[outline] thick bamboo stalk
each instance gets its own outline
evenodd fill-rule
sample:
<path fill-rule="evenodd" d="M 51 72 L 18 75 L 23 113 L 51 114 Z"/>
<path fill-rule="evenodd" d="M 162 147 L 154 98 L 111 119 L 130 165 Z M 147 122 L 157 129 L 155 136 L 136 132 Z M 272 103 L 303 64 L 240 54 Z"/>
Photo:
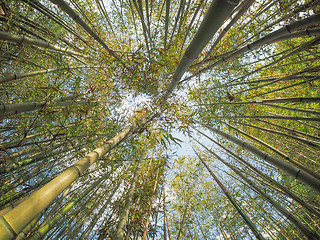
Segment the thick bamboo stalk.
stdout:
<path fill-rule="evenodd" d="M 44 226 L 51 218 L 56 212 L 62 203 L 63 199 L 68 195 L 71 189 L 73 184 L 72 184 L 68 186 L 59 199 L 58 198 L 55 204 L 50 211 L 45 219 L 41 224 L 40 228 Z"/>
<path fill-rule="evenodd" d="M 171 82 L 166 91 L 164 95 L 161 104 L 162 108 L 171 94 L 178 84 L 183 75 L 195 59 L 200 53 L 223 23 L 227 17 L 231 12 L 238 4 L 238 0 L 234 1 L 228 0 L 217 0 L 212 2 L 198 30 L 185 52 L 179 64 L 176 69 Z"/>
<path fill-rule="evenodd" d="M 77 198 L 76 199 L 65 204 L 65 206 L 46 223 L 42 225 L 30 239 L 30 240 L 34 240 L 38 239 L 43 238 L 48 231 L 68 212 L 72 209 L 74 205 L 78 203 L 79 201 L 85 197 L 94 189 L 107 179 L 111 172 L 108 172 L 101 177 L 96 181 L 88 188 Z"/>
<path fill-rule="evenodd" d="M 281 160 L 255 147 L 248 143 L 234 137 L 230 135 L 205 124 L 200 124 L 205 127 L 236 144 L 249 151 L 260 158 L 261 158 L 285 172 L 296 179 L 304 183 L 319 193 L 320 193 L 320 180 L 319 180 L 310 174 L 303 170 L 293 166 L 288 163 Z"/>
<path fill-rule="evenodd" d="M 247 44 L 247 46 L 241 48 L 234 51 L 227 56 L 211 65 L 197 72 L 197 74 L 202 73 L 214 67 L 232 59 L 248 51 L 251 51 L 271 42 L 274 42 L 276 38 L 277 39 L 282 39 L 283 36 L 290 36 L 290 34 L 294 34 L 294 32 L 298 31 L 302 28 L 306 28 L 312 25 L 320 23 L 320 14 L 318 14 L 295 22 L 285 26 L 269 34 L 250 44 Z"/>
<path fill-rule="evenodd" d="M 28 37 L 24 36 L 20 36 L 15 34 L 13 34 L 6 32 L 0 31 L 0 40 L 3 40 L 16 43 L 22 43 L 26 44 L 40 47 L 54 50 L 67 53 L 72 55 L 79 56 L 86 58 L 88 57 L 85 55 L 74 51 L 68 50 L 59 46 L 53 45 L 47 42 L 46 42 Z"/>
<path fill-rule="evenodd" d="M 12 239 L 16 234 L 20 233 L 27 224 L 35 218 L 37 214 L 47 207 L 57 196 L 75 180 L 99 158 L 108 152 L 122 140 L 130 135 L 134 127 L 130 126 L 124 130 L 118 135 L 108 141 L 103 145 L 90 153 L 70 167 L 64 172 L 37 191 L 33 193 L 25 200 L 9 212 L 0 218 L 0 239 Z"/>
<path fill-rule="evenodd" d="M 251 135 L 229 124 L 225 123 L 228 126 L 235 130 L 252 139 L 256 141 L 262 145 L 268 148 L 279 155 L 293 164 L 299 168 L 303 169 L 304 170 L 320 180 L 320 175 L 317 173 L 309 169 L 293 159 L 281 151 L 263 141 L 258 138 Z"/>
<path fill-rule="evenodd" d="M 250 219 L 244 212 L 240 207 L 238 204 L 231 195 L 230 193 L 224 186 L 205 162 L 196 151 L 195 152 L 202 163 L 206 168 L 216 182 L 232 204 L 233 206 L 241 216 L 247 225 L 252 231 L 257 238 L 257 239 L 262 240 L 264 240 L 265 239 L 260 232 L 256 227 L 252 221 Z"/>
<path fill-rule="evenodd" d="M 243 2 L 239 5 L 240 9 L 239 10 L 228 24 L 222 31 L 218 37 L 212 45 L 210 49 L 204 58 L 200 63 L 201 66 L 210 55 L 221 40 L 229 30 L 244 14 L 250 7 L 255 1 L 256 0 L 248 0 Z"/>
<path fill-rule="evenodd" d="M 6 117 L 14 115 L 19 113 L 32 111 L 38 109 L 40 109 L 46 107 L 47 103 L 45 102 L 31 102 L 27 103 L 8 104 L 4 104 L 0 105 L 0 117 Z M 70 95 L 68 96 L 55 99 L 52 101 L 53 105 L 60 106 L 64 106 L 77 105 L 89 103 L 86 101 L 76 100 L 74 100 L 80 96 L 78 95 Z"/>

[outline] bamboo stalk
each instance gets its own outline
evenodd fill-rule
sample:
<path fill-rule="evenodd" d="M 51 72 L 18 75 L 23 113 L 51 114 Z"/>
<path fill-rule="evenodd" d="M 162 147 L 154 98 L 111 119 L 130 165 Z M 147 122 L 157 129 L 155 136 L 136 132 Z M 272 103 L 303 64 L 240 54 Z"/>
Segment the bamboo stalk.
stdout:
<path fill-rule="evenodd" d="M 291 135 L 292 134 L 287 134 L 280 131 L 270 129 L 253 125 L 240 122 L 239 124 L 253 128 L 268 132 L 273 133 L 284 136 L 288 138 L 290 138 L 305 144 L 313 147 L 314 148 L 320 149 L 320 143 L 316 141 L 313 141 L 303 138 Z"/>
<path fill-rule="evenodd" d="M 126 197 L 125 204 L 124 208 L 119 218 L 120 218 L 119 225 L 118 223 L 117 229 L 113 238 L 115 240 L 123 240 L 124 234 L 124 229 L 128 219 L 130 209 L 133 203 L 132 204 L 133 195 L 135 190 L 136 182 L 141 170 L 141 164 L 145 154 L 148 141 L 146 141 L 143 149 L 136 166 L 133 177 L 131 183 L 131 185 L 129 189 Z"/>
<path fill-rule="evenodd" d="M 260 158 L 261 158 L 273 165 L 277 167 L 291 176 L 307 185 L 319 193 L 320 193 L 320 180 L 319 180 L 305 171 L 289 164 L 255 147 L 248 143 L 234 137 L 219 130 L 213 128 L 213 127 L 200 123 L 201 125 L 205 127 L 236 144 L 247 150 Z"/>
<path fill-rule="evenodd" d="M 238 4 L 239 1 L 237 0 L 235 2 L 223 0 L 217 0 L 212 2 L 198 30 L 185 52 L 179 64 L 176 69 L 171 82 L 166 91 L 163 97 L 161 104 L 162 109 L 167 100 L 174 90 L 178 84 L 183 75 L 195 59 L 200 53 L 210 40 L 218 29 L 223 23 L 226 18 L 230 13 Z"/>
<path fill-rule="evenodd" d="M 224 186 L 205 162 L 195 150 L 194 150 L 196 154 L 202 163 L 206 168 L 220 188 L 224 193 L 232 204 L 233 206 L 241 216 L 247 225 L 252 231 L 257 238 L 257 239 L 262 240 L 266 239 L 262 236 L 261 232 L 256 228 L 256 227 L 250 219 L 244 212 L 237 203 L 231 195 L 230 193 Z"/>
<path fill-rule="evenodd" d="M 117 56 L 115 52 L 111 50 L 103 40 L 94 32 L 90 26 L 86 24 L 72 8 L 63 0 L 49 0 L 53 3 L 57 5 L 66 13 L 76 22 L 91 36 L 105 48 L 110 55 L 114 57 L 117 61 L 122 62 L 120 58 Z"/>
<path fill-rule="evenodd" d="M 20 36 L 15 34 L 8 33 L 6 32 L 0 31 L 0 40 L 5 40 L 11 42 L 17 43 L 21 43 L 50 49 L 62 52 L 68 53 L 72 55 L 79 56 L 86 58 L 88 58 L 88 56 L 82 54 L 74 51 L 68 50 L 59 46 L 51 44 L 50 43 L 39 40 L 24 36 Z"/>
<path fill-rule="evenodd" d="M 235 167 L 230 164 L 224 160 L 212 150 L 209 149 L 195 139 L 194 140 L 196 141 L 203 147 L 220 161 L 224 164 L 231 169 L 246 182 L 257 192 L 274 207 L 288 219 L 291 223 L 296 225 L 305 235 L 308 239 L 312 239 L 316 240 L 320 237 L 313 231 L 309 229 L 297 218 L 290 212 L 277 202 L 269 195 L 260 189 L 255 183 L 245 176 Z"/>
<path fill-rule="evenodd" d="M 35 218 L 35 216 L 48 206 L 59 194 L 75 180 L 100 157 L 107 153 L 122 140 L 132 133 L 133 128 L 131 125 L 118 135 L 111 139 L 105 144 L 88 154 L 46 185 L 37 191 L 33 193 L 25 200 L 9 212 L 4 215 L 0 218 L 0 239 L 12 239 L 17 234 L 21 232 L 25 226 Z"/>
<path fill-rule="evenodd" d="M 320 180 L 320 175 L 317 173 L 304 166 L 298 162 L 294 160 L 290 157 L 284 153 L 270 145 L 259 139 L 233 126 L 229 124 L 225 123 L 226 125 L 248 137 L 256 141 L 262 145 L 268 148 L 293 164 L 299 168 L 300 168 L 306 171 L 307 172 Z"/>
<path fill-rule="evenodd" d="M 200 70 L 196 73 L 190 77 L 184 79 L 182 82 L 186 81 L 192 78 L 193 77 L 205 72 L 238 56 L 248 51 L 251 51 L 260 47 L 276 39 L 280 38 L 284 36 L 288 36 L 293 33 L 300 30 L 302 28 L 306 28 L 314 24 L 318 24 L 320 21 L 320 14 L 318 14 L 310 17 L 308 17 L 299 21 L 297 21 L 279 29 L 269 34 L 246 46 L 239 49 L 234 50 L 220 60 Z"/>
<path fill-rule="evenodd" d="M 60 71 L 71 70 L 85 68 L 100 68 L 100 66 L 92 66 L 85 65 L 81 66 L 72 66 L 60 68 L 55 68 L 43 70 L 35 71 L 26 73 L 14 74 L 13 75 L 1 78 L 0 79 L 0 84 L 6 83 L 7 82 L 24 78 L 31 77 L 44 74 L 49 73 Z"/>

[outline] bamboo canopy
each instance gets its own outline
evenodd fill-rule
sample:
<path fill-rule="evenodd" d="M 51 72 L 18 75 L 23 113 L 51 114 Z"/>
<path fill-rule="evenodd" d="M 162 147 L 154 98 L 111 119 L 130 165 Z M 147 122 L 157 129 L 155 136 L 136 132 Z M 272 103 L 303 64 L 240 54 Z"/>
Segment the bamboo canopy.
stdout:
<path fill-rule="evenodd" d="M 88 239 L 92 240 L 117 239 L 319 239 L 320 233 L 320 105 L 319 59 L 320 29 L 320 1 L 230 0 L 191 1 L 159 0 L 110 1 L 96 0 L 0 0 L 0 239 Z"/>

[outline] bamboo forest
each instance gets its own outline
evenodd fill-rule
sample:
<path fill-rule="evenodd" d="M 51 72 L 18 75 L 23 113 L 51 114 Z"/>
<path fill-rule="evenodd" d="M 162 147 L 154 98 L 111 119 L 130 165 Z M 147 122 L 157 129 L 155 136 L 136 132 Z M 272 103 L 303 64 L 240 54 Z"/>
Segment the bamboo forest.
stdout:
<path fill-rule="evenodd" d="M 17 239 L 34 239 L 181 240 L 320 239 L 320 0 L 31 0 L 0 0 L 0 240 Z"/>

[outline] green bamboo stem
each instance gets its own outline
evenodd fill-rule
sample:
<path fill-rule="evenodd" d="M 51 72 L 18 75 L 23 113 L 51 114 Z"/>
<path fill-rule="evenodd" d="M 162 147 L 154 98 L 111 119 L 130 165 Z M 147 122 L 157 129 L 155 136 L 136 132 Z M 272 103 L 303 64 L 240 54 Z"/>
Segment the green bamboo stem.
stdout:
<path fill-rule="evenodd" d="M 258 157 L 263 159 L 269 163 L 277 167 L 291 176 L 307 185 L 319 193 L 320 193 L 320 180 L 319 180 L 310 174 L 303 170 L 293 166 L 257 148 L 248 143 L 234 137 L 219 130 L 213 128 L 213 127 L 200 123 L 203 126 L 207 128 L 225 138 L 247 150 L 252 153 Z"/>
<path fill-rule="evenodd" d="M 69 27 L 69 25 L 62 20 L 59 16 L 50 10 L 38 1 L 36 0 L 22 0 L 27 4 L 28 4 L 32 7 L 40 12 L 49 18 L 50 18 L 65 29 L 70 33 L 77 37 L 79 39 L 84 43 L 88 45 L 87 41 L 78 34 L 73 30 Z"/>
<path fill-rule="evenodd" d="M 270 129 L 253 125 L 240 122 L 239 123 L 239 124 L 253 128 L 268 132 L 276 134 L 290 138 L 295 140 L 312 147 L 315 148 L 320 149 L 320 143 L 315 141 L 313 141 L 303 138 L 291 135 L 291 134 L 284 133 L 280 131 Z"/>
<path fill-rule="evenodd" d="M 294 120 L 298 120 L 311 121 L 320 122 L 320 118 L 314 117 L 308 117 L 290 116 L 281 116 L 263 115 L 254 115 L 250 116 L 244 115 L 240 115 L 242 116 L 224 116 L 219 118 L 224 119 L 247 119 L 245 118 L 254 119 L 262 118 L 271 119 L 279 119 Z"/>
<path fill-rule="evenodd" d="M 188 27 L 185 32 L 186 32 L 184 36 L 184 38 L 180 48 L 180 54 L 179 56 L 180 58 L 184 47 L 185 42 L 187 39 L 187 38 L 192 26 L 193 25 L 196 18 L 200 10 L 203 5 L 204 1 L 202 0 L 200 0 L 200 2 L 197 7 L 189 24 Z M 181 23 L 180 22 L 179 28 L 181 27 Z M 188 12 L 188 10 L 185 11 Z M 178 32 L 179 34 L 179 31 Z"/>
<path fill-rule="evenodd" d="M 320 115 L 320 111 L 311 110 L 296 108 L 282 106 L 271 104 L 264 103 L 260 103 L 260 105 L 264 105 L 269 107 L 282 109 L 291 111 L 296 112 L 300 112 L 309 114 Z"/>
<path fill-rule="evenodd" d="M 224 164 L 231 169 L 246 182 L 257 192 L 275 208 L 287 218 L 291 223 L 295 225 L 304 233 L 307 238 L 311 240 L 312 239 L 316 240 L 320 237 L 315 232 L 311 230 L 307 227 L 297 218 L 290 212 L 277 202 L 269 195 L 260 189 L 255 183 L 245 176 L 235 167 L 230 164 L 224 160 L 212 150 L 209 149 L 195 139 L 194 140 L 196 141 L 203 147 L 220 161 Z"/>
<path fill-rule="evenodd" d="M 302 28 L 306 28 L 314 24 L 318 24 L 320 21 L 320 14 L 316 15 L 314 15 L 293 23 L 292 23 L 273 32 L 246 46 L 239 49 L 234 50 L 220 60 L 200 70 L 193 75 L 183 80 L 183 81 L 187 81 L 193 77 L 205 72 L 217 66 L 237 57 L 242 54 L 248 51 L 251 51 L 271 42 L 275 40 L 284 36 L 288 37 L 295 32 L 300 30 Z M 234 81 L 229 82 L 230 83 Z"/>
<path fill-rule="evenodd" d="M 145 39 L 146 48 L 149 56 L 150 58 L 150 51 L 149 42 L 148 35 L 150 39 L 150 37 L 149 33 L 147 29 L 147 27 L 145 23 L 142 9 L 142 5 L 141 0 L 136 0 L 134 0 L 133 3 L 138 13 L 142 27 L 144 39 Z M 139 6 L 137 5 L 137 1 L 138 1 Z"/>
<path fill-rule="evenodd" d="M 232 204 L 233 206 L 241 216 L 247 225 L 252 231 L 257 238 L 257 239 L 261 240 L 265 239 L 260 232 L 256 227 L 252 221 L 250 219 L 244 212 L 237 203 L 230 193 L 224 186 L 212 171 L 205 162 L 195 150 L 194 150 L 198 157 L 202 163 L 206 168 L 216 182 Z"/>
<path fill-rule="evenodd" d="M 158 181 L 159 171 L 157 171 L 155 182 L 153 188 L 152 194 L 149 205 L 147 212 L 147 216 L 148 216 L 144 229 L 142 236 L 142 240 L 145 240 L 147 235 L 149 223 L 149 216 L 151 212 L 152 208 L 152 206 L 154 195 L 155 194 L 158 183 Z"/>
<path fill-rule="evenodd" d="M 118 135 L 111 139 L 105 144 L 88 154 L 46 185 L 37 191 L 33 193 L 25 200 L 20 204 L 9 212 L 0 218 L 0 239 L 12 239 L 17 234 L 21 232 L 25 226 L 35 218 L 35 216 L 48 206 L 59 194 L 75 180 L 100 157 L 107 153 L 123 139 L 132 133 L 133 128 L 131 125 Z"/>
<path fill-rule="evenodd" d="M 90 233 L 99 219 L 102 215 L 108 205 L 110 205 L 112 199 L 119 187 L 121 183 L 121 181 L 119 181 L 117 185 L 112 191 L 107 199 L 104 204 L 94 218 L 94 219 L 87 230 L 87 231 L 84 235 L 84 239 L 87 239 Z"/>
<path fill-rule="evenodd" d="M 317 15 L 314 15 L 287 25 L 267 35 L 252 43 L 233 52 L 222 60 L 222 62 L 224 62 L 234 58 L 248 51 L 250 51 L 266 44 L 276 42 L 276 39 L 282 39 L 283 35 L 288 37 L 292 34 L 296 34 L 294 32 L 298 31 L 302 28 L 306 28 L 314 24 L 316 24 L 320 23 L 320 14 Z M 209 67 L 205 68 L 207 70 L 213 68 L 213 65 Z M 204 69 L 200 71 L 202 72 L 205 71 Z M 214 65 L 215 66 L 218 64 L 216 63 Z"/>
<path fill-rule="evenodd" d="M 0 31 L 0 40 L 4 40 L 10 42 L 17 43 L 21 43 L 36 46 L 49 49 L 67 53 L 72 55 L 88 58 L 86 55 L 79 53 L 74 51 L 68 50 L 59 46 L 51 44 L 50 43 L 39 40 L 24 36 L 20 36 L 15 34 L 8 33 L 6 32 Z"/>
<path fill-rule="evenodd" d="M 286 20 L 287 19 L 294 16 L 296 14 L 300 12 L 306 10 L 304 9 L 309 9 L 314 6 L 318 4 L 320 2 L 317 0 L 316 1 L 308 2 L 302 5 L 298 5 L 297 8 L 295 8 L 291 5 L 287 5 L 289 6 L 285 9 L 282 8 L 277 11 L 275 11 L 273 15 L 272 13 L 268 19 L 275 19 L 275 16 L 279 15 L 279 13 L 285 11 L 283 10 L 287 10 L 287 13 L 282 17 L 281 17 L 270 24 L 269 24 L 260 30 L 255 34 L 247 39 L 243 42 L 239 44 L 238 45 L 237 47 L 244 44 L 248 42 L 252 39 L 256 38 L 259 36 L 265 31 L 274 27 L 279 23 Z"/>
<path fill-rule="evenodd" d="M 180 16 L 185 3 L 185 0 L 181 0 L 179 6 L 178 12 L 177 12 L 173 27 L 172 32 L 171 30 L 171 35 L 169 41 L 168 45 L 169 44 L 170 45 L 172 41 L 177 25 Z"/>
<path fill-rule="evenodd" d="M 251 135 L 229 124 L 225 123 L 226 125 L 235 130 L 252 139 L 264 146 L 268 148 L 279 155 L 293 164 L 299 168 L 300 168 L 312 175 L 320 180 L 320 175 L 317 173 L 304 166 L 287 155 L 281 151 L 263 141 L 258 138 Z"/>
<path fill-rule="evenodd" d="M 58 150 L 60 149 L 54 151 L 48 150 L 33 154 L 30 156 L 25 157 L 25 158 L 18 162 L 12 163 L 8 163 L 4 166 L 1 166 L 0 171 L 0 175 L 2 174 L 9 173 L 17 169 L 20 169 L 25 166 L 36 162 L 53 156 L 61 153 L 66 152 L 72 149 L 72 147 L 69 147 L 62 151 Z M 65 143 L 63 143 L 54 147 L 58 148 L 65 145 Z"/>
<path fill-rule="evenodd" d="M 170 0 L 166 0 L 165 3 L 166 1 L 166 8 L 165 23 L 164 38 L 164 48 L 165 50 L 167 45 L 168 31 L 169 21 L 170 5 Z"/>
<path fill-rule="evenodd" d="M 136 166 L 129 190 L 128 191 L 125 201 L 125 205 L 123 210 L 119 218 L 120 220 L 113 238 L 115 240 L 123 240 L 124 236 L 124 230 L 128 219 L 130 208 L 132 207 L 133 201 L 132 203 L 133 196 L 135 189 L 136 183 L 141 170 L 141 164 L 145 154 L 148 141 L 146 141 L 143 149 Z"/>
<path fill-rule="evenodd" d="M 164 194 L 163 206 L 164 210 L 164 217 L 166 220 L 166 226 L 164 227 L 167 227 L 169 240 L 172 240 L 171 231 L 168 219 L 168 216 L 166 208 L 165 196 Z M 165 195 L 165 192 L 163 189 L 163 191 Z"/>
<path fill-rule="evenodd" d="M 95 0 L 97 6 L 99 10 L 102 14 L 100 15 L 103 15 L 106 21 L 109 26 L 112 33 L 115 38 L 116 36 L 116 35 L 112 26 L 109 16 L 107 12 L 103 1 L 100 2 L 100 0 Z"/>
<path fill-rule="evenodd" d="M 263 96 L 271 93 L 277 92 L 288 89 L 294 87 L 301 85 L 306 83 L 311 84 L 311 83 L 320 79 L 320 77 L 316 77 L 311 79 L 306 79 L 305 81 L 299 82 L 288 86 L 282 87 L 275 89 L 259 94 L 249 97 L 246 99 L 251 99 L 257 97 Z"/>
<path fill-rule="evenodd" d="M 307 73 L 318 70 L 320 66 L 314 66 L 316 67 L 306 68 L 304 69 L 284 77 L 276 79 L 267 83 L 260 85 L 244 90 L 238 92 L 235 94 L 239 94 L 266 87 L 280 81 L 286 81 L 291 80 L 290 78 L 295 76 L 299 74 Z M 246 76 L 248 76 L 255 73 L 260 71 L 261 70 L 266 66 L 272 65 L 284 59 L 294 55 L 294 54 L 298 53 L 303 50 L 305 50 L 306 47 L 310 47 L 311 45 L 315 45 L 315 43 L 319 42 L 319 37 L 315 39 L 313 39 L 313 40 L 303 44 L 300 46 L 294 51 L 282 57 L 275 61 L 256 70 L 251 72 L 247 75 Z M 320 76 L 316 76 L 313 78 L 307 77 L 300 80 L 304 80 L 309 82 L 308 83 L 313 81 L 320 78 L 318 77 Z M 288 88 L 287 86 L 285 89 Z M 241 76 L 244 77 L 246 77 L 245 76 Z"/>
<path fill-rule="evenodd" d="M 215 41 L 211 46 L 210 50 L 208 51 L 206 55 L 200 63 L 200 64 L 199 68 L 206 60 L 214 50 L 218 44 L 225 35 L 229 30 L 245 13 L 251 6 L 255 1 L 256 0 L 247 0 L 243 2 L 239 5 L 239 7 L 240 9 L 228 24 L 221 32 L 217 39 Z"/>
<path fill-rule="evenodd" d="M 60 197 L 61 198 L 57 199 L 54 205 L 51 209 L 47 216 L 43 221 L 40 226 L 41 229 L 45 224 L 47 224 L 52 217 L 56 212 L 62 203 L 64 199 L 69 193 L 71 189 L 73 184 L 72 184 L 70 185 L 69 185 Z"/>
<path fill-rule="evenodd" d="M 13 74 L 13 75 L 1 78 L 0 79 L 0 84 L 1 84 L 15 80 L 26 78 L 49 73 L 61 71 L 67 71 L 76 69 L 87 68 L 100 68 L 100 66 L 91 66 L 85 65 L 83 66 L 72 66 L 60 68 L 55 68 L 43 70 L 35 71 L 27 73 Z"/>
<path fill-rule="evenodd" d="M 320 97 L 291 97 L 289 98 L 278 98 L 264 99 L 248 101 L 234 102 L 215 102 L 208 104 L 197 104 L 200 105 L 232 105 L 251 104 L 257 104 L 276 103 L 320 103 Z"/>
<path fill-rule="evenodd" d="M 312 79 L 318 76 L 313 75 L 309 76 L 308 76 L 301 75 L 303 76 L 288 76 L 277 78 L 268 78 L 255 80 L 239 82 L 228 84 L 223 84 L 223 85 L 211 88 L 210 89 L 210 90 L 219 89 L 222 87 L 229 87 L 241 85 L 252 84 L 267 82 L 271 82 L 278 79 L 291 80 L 299 80 Z"/>
<path fill-rule="evenodd" d="M 96 181 L 88 188 L 77 198 L 76 199 L 65 204 L 66 205 L 45 224 L 39 228 L 36 232 L 29 240 L 34 240 L 42 238 L 62 217 L 72 209 L 75 204 L 76 204 L 85 197 L 89 193 L 98 186 L 110 176 L 111 172 L 108 172 L 101 177 Z"/>
<path fill-rule="evenodd" d="M 314 140 L 320 142 L 320 138 L 316 136 L 309 134 L 308 133 L 297 130 L 290 128 L 288 128 L 284 126 L 282 126 L 278 124 L 272 123 L 274 122 L 267 121 L 260 119 L 257 120 L 260 122 L 261 122 L 265 123 L 269 125 L 275 126 L 275 127 L 286 130 L 289 132 L 295 133 L 300 135 L 304 137 L 306 137 Z"/>
<path fill-rule="evenodd" d="M 110 49 L 107 45 L 89 25 L 85 23 L 73 9 L 63 0 L 49 0 L 53 3 L 59 6 L 61 10 L 62 10 L 67 14 L 76 22 L 92 37 L 104 47 L 110 55 L 114 57 L 117 61 L 122 62 L 120 58 L 117 56 L 115 52 Z"/>
<path fill-rule="evenodd" d="M 185 221 L 189 205 L 189 204 L 191 200 L 191 198 L 188 198 L 184 208 L 182 217 L 181 222 L 179 219 L 179 228 L 177 236 L 177 240 L 181 239 L 180 238 L 180 234 L 183 237 L 182 233 L 184 224 L 185 224 Z"/>
<path fill-rule="evenodd" d="M 6 117 L 14 115 L 19 113 L 32 111 L 37 109 L 41 109 L 47 106 L 47 102 L 30 102 L 28 103 L 7 104 L 4 104 L 0 105 L 0 117 Z M 62 106 L 79 105 L 89 103 L 86 101 L 77 100 L 75 99 L 79 97 L 79 95 L 68 95 L 70 96 L 62 97 L 53 100 L 52 103 L 53 106 Z"/>
<path fill-rule="evenodd" d="M 272 70 L 272 68 L 279 68 L 284 67 L 278 64 L 278 63 L 295 55 L 307 50 L 309 48 L 319 43 L 320 37 L 316 35 L 316 37 L 307 42 L 304 43 L 296 47 L 291 51 L 287 54 L 282 56 L 275 60 L 270 63 L 264 65 L 240 77 L 229 82 L 233 82 L 245 77 L 247 77 L 254 74 L 266 69 Z M 256 87 L 257 88 L 251 88 L 246 90 L 240 91 L 235 94 L 239 94 L 245 92 L 251 91 L 254 89 L 258 89 L 264 86 L 270 85 L 274 82 L 270 82 Z M 309 61 L 314 62 L 316 58 L 315 57 L 313 61 L 310 59 L 302 60 L 303 63 Z M 292 66 L 298 62 L 294 62 L 296 63 L 291 64 Z M 277 63 L 277 66 L 273 66 L 276 65 Z"/>
<path fill-rule="evenodd" d="M 195 59 L 200 53 L 210 40 L 219 28 L 230 13 L 238 3 L 238 1 L 233 2 L 224 0 L 217 0 L 212 2 L 198 30 L 185 52 L 179 64 L 176 69 L 171 82 L 166 91 L 163 97 L 161 104 L 162 109 L 167 100 L 174 90 L 178 84 L 183 75 Z"/>
<path fill-rule="evenodd" d="M 42 215 L 42 213 L 39 213 L 25 228 L 20 232 L 22 233 L 19 233 L 15 239 L 16 240 L 22 240 L 26 239 L 26 237 L 29 233 L 39 221 L 41 219 Z"/>

